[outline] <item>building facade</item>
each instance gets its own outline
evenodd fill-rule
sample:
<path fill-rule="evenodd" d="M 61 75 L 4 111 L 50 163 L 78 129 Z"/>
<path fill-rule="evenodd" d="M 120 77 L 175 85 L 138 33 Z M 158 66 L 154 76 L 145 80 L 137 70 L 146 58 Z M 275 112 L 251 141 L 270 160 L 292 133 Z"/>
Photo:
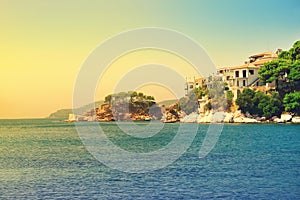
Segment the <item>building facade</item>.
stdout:
<path fill-rule="evenodd" d="M 185 89 L 184 87 L 185 91 L 185 95 L 186 95 L 190 92 L 194 90 L 196 88 L 203 87 L 203 86 L 205 83 L 205 79 L 203 78 L 196 78 L 190 79 L 186 78 Z"/>
<path fill-rule="evenodd" d="M 248 58 L 250 59 L 246 61 L 243 65 L 237 66 L 222 67 L 218 68 L 218 73 L 222 78 L 223 81 L 227 83 L 229 87 L 244 87 L 257 86 L 261 86 L 262 84 L 259 79 L 259 76 L 258 71 L 260 67 L 264 65 L 264 63 L 274 60 L 278 59 L 278 53 L 281 51 L 279 50 L 278 49 L 276 53 L 270 52 L 265 52 L 253 55 Z M 271 86 L 270 84 L 267 86 Z"/>

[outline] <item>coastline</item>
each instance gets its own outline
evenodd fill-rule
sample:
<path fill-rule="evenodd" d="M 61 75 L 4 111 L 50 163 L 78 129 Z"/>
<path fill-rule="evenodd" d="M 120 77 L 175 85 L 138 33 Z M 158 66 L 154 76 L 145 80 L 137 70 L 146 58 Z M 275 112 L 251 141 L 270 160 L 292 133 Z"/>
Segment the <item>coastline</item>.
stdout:
<path fill-rule="evenodd" d="M 150 119 L 152 118 L 137 119 L 119 120 L 124 122 L 128 121 L 141 122 L 148 122 L 152 120 L 159 121 L 163 123 L 186 123 L 209 124 L 218 124 L 222 123 L 227 124 L 300 124 L 300 116 L 293 116 L 287 113 L 283 114 L 279 117 L 273 117 L 269 119 L 262 117 L 260 119 L 250 118 L 245 116 L 238 111 L 234 113 L 222 112 L 214 112 L 216 113 L 209 112 L 204 115 L 202 114 L 192 113 L 188 115 L 184 115 L 183 117 L 173 118 L 167 119 L 163 117 L 162 119 Z M 60 121 L 67 122 L 81 122 L 79 121 L 86 122 L 113 122 L 118 120 L 114 120 L 110 119 L 110 120 L 99 119 L 95 116 L 88 116 L 90 117 L 82 116 L 77 116 L 71 113 L 68 119 Z"/>

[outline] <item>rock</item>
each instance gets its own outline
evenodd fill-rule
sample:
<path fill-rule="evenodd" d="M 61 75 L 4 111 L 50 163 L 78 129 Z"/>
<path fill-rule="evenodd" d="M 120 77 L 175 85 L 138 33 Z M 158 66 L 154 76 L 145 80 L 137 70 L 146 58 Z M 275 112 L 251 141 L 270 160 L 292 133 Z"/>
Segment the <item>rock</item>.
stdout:
<path fill-rule="evenodd" d="M 225 113 L 224 123 L 233 123 L 234 122 L 233 119 L 234 116 L 233 113 Z"/>
<path fill-rule="evenodd" d="M 238 110 L 234 112 L 233 114 L 234 116 L 233 115 L 234 118 L 245 117 L 241 112 L 242 111 Z"/>
<path fill-rule="evenodd" d="M 275 118 L 273 121 L 277 123 L 283 123 L 292 121 L 292 115 L 288 114 L 282 114 L 280 118 Z"/>
<path fill-rule="evenodd" d="M 257 123 L 259 122 L 255 119 L 249 118 L 244 118 L 244 123 Z"/>
<path fill-rule="evenodd" d="M 277 123 L 284 123 L 285 121 L 283 119 L 279 118 L 275 118 L 273 121 Z"/>
<path fill-rule="evenodd" d="M 193 123 L 197 122 L 198 114 L 194 112 L 190 113 L 192 114 L 187 115 L 182 118 L 181 118 L 180 122 L 187 123 Z"/>
<path fill-rule="evenodd" d="M 224 112 L 217 112 L 212 114 L 211 123 L 220 123 L 224 122 L 225 114 Z"/>
<path fill-rule="evenodd" d="M 233 119 L 234 123 L 244 123 L 243 117 L 237 117 Z"/>
<path fill-rule="evenodd" d="M 294 116 L 292 119 L 292 123 L 300 123 L 300 116 Z"/>
<path fill-rule="evenodd" d="M 274 121 L 274 123 L 277 118 L 278 120 L 278 117 L 277 116 L 273 116 L 271 119 L 271 121 Z"/>
<path fill-rule="evenodd" d="M 266 121 L 266 117 L 261 117 L 259 121 L 263 121 L 262 122 Z"/>
<path fill-rule="evenodd" d="M 257 123 L 259 122 L 255 119 L 244 117 L 238 117 L 233 119 L 235 123 Z"/>
<path fill-rule="evenodd" d="M 210 123 L 212 120 L 212 116 L 214 115 L 210 112 L 206 112 L 205 115 L 199 115 L 197 119 L 197 123 Z"/>
<path fill-rule="evenodd" d="M 252 115 L 248 112 L 246 112 L 245 116 L 248 118 L 252 118 Z"/>
<path fill-rule="evenodd" d="M 292 115 L 288 114 L 283 114 L 282 113 L 281 118 L 284 122 L 290 122 L 292 119 Z"/>

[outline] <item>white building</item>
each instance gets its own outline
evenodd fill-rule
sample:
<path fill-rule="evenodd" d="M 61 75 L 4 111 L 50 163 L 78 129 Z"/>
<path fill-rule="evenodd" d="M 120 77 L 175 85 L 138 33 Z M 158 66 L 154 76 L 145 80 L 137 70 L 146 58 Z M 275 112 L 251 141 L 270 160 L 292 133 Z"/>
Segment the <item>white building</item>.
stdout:
<path fill-rule="evenodd" d="M 222 76 L 223 81 L 227 83 L 229 87 L 241 87 L 258 86 L 262 85 L 259 80 L 259 76 L 258 71 L 260 67 L 264 65 L 264 63 L 274 60 L 275 60 L 279 57 L 278 56 L 277 52 L 281 52 L 279 51 L 275 52 L 277 53 L 269 52 L 265 52 L 257 54 L 250 56 L 248 61 L 245 62 L 245 64 L 239 66 L 235 66 L 225 67 L 218 68 L 218 74 Z"/>

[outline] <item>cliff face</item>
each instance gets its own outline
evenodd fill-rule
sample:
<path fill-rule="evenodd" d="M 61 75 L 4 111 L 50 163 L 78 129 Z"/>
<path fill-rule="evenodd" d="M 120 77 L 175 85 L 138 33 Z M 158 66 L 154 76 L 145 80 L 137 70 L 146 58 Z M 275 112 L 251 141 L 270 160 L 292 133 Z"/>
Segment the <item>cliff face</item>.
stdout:
<path fill-rule="evenodd" d="M 150 107 L 150 109 L 148 104 L 144 102 L 129 102 L 131 103 L 123 102 L 113 102 L 115 103 L 107 104 L 109 103 L 102 104 L 99 108 L 93 109 L 90 110 L 85 113 L 84 114 L 85 117 L 90 117 L 94 116 L 97 122 L 98 121 L 126 121 L 131 120 L 135 121 L 142 120 L 146 120 L 146 121 L 151 119 L 156 120 L 160 120 L 162 116 L 162 112 L 161 108 L 157 105 L 155 104 Z"/>
<path fill-rule="evenodd" d="M 168 107 L 163 107 L 163 115 L 161 121 L 165 123 L 170 123 L 179 122 L 181 118 L 185 116 L 185 114 L 184 112 L 179 110 L 179 105 L 180 104 L 177 103 L 173 104 Z"/>

